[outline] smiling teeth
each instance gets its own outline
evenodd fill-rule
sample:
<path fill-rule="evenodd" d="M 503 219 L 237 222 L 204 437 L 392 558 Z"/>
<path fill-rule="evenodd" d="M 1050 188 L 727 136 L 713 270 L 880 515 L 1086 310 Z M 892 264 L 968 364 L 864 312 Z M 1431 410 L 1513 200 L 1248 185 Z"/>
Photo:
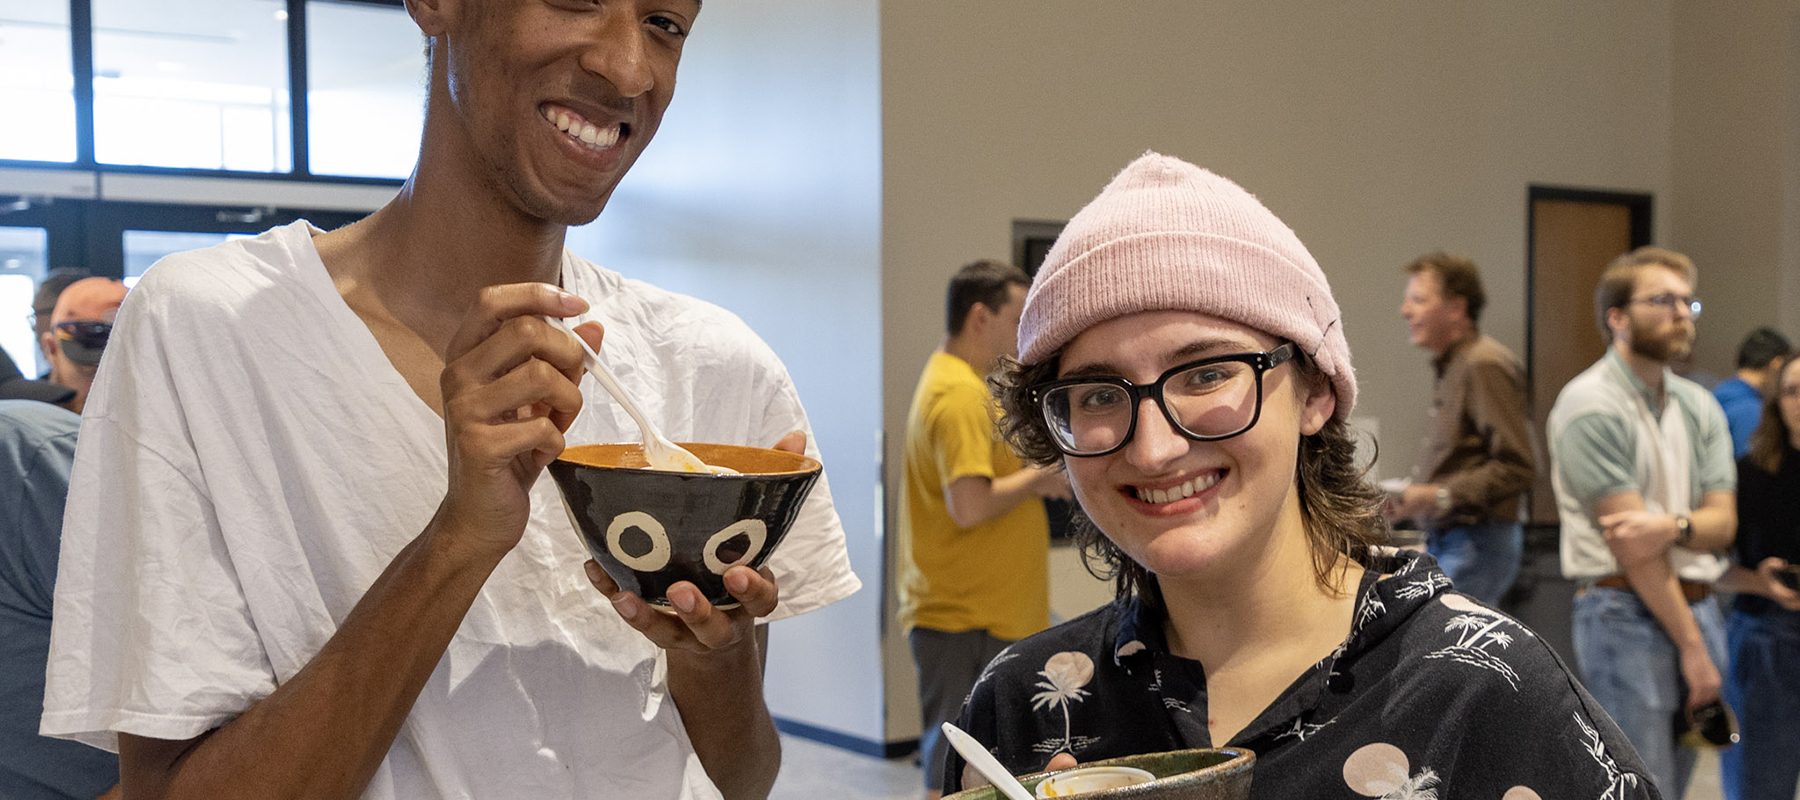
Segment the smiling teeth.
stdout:
<path fill-rule="evenodd" d="M 1155 504 L 1164 504 L 1183 499 L 1210 488 L 1220 480 L 1220 473 L 1212 472 L 1202 476 L 1194 478 L 1180 485 L 1166 489 L 1150 489 L 1138 488 L 1134 490 L 1136 496 L 1140 501 Z"/>
<path fill-rule="evenodd" d="M 571 138 L 592 149 L 601 150 L 614 146 L 621 138 L 622 126 L 619 122 L 603 128 L 596 126 L 568 113 L 546 109 L 543 113 L 544 118 L 552 123 Z"/>

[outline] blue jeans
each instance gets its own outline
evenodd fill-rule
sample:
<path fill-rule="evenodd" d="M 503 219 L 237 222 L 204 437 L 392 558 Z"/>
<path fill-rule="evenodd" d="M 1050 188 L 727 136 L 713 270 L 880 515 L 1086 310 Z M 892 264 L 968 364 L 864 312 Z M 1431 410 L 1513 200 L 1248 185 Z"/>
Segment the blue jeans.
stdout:
<path fill-rule="evenodd" d="M 1723 752 L 1721 762 L 1724 793 L 1727 800 L 1792 800 L 1800 790 L 1800 682 L 1800 618 L 1800 613 L 1777 610 L 1762 614 L 1732 613 L 1727 629 L 1732 663 L 1725 682 L 1727 702 L 1739 718 L 1741 742 Z"/>
<path fill-rule="evenodd" d="M 1593 587 L 1580 591 L 1573 600 L 1573 643 L 1578 667 L 1584 685 L 1629 739 L 1665 799 L 1678 800 L 1684 795 L 1697 753 L 1689 748 L 1677 747 L 1673 728 L 1675 715 L 1685 705 L 1685 689 L 1681 681 L 1677 648 L 1642 602 L 1629 590 Z M 1689 605 L 1709 652 L 1721 674 L 1728 674 L 1723 617 L 1715 598 L 1708 598 Z"/>
<path fill-rule="evenodd" d="M 1451 580 L 1454 589 L 1495 607 L 1512 585 L 1519 571 L 1523 545 L 1523 528 L 1517 522 L 1487 522 L 1429 531 L 1426 544 L 1427 551 Z"/>

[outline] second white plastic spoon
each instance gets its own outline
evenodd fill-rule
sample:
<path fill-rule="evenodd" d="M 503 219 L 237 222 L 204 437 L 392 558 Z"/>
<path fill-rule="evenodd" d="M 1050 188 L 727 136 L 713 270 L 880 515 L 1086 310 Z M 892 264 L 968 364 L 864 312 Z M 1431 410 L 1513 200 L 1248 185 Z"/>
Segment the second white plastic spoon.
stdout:
<path fill-rule="evenodd" d="M 1019 781 L 990 753 L 976 740 L 953 723 L 945 722 L 942 726 L 942 731 L 956 751 L 1000 792 L 1012 800 L 1035 800 Z"/>

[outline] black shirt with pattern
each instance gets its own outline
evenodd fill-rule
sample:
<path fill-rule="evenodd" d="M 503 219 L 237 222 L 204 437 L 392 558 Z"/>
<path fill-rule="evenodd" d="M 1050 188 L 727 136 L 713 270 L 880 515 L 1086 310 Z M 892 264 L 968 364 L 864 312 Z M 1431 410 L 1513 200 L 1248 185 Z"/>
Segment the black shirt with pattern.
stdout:
<path fill-rule="evenodd" d="M 1543 800 L 1550 798 L 1661 798 L 1627 740 L 1546 643 L 1514 619 L 1451 589 L 1450 581 L 1427 554 L 1384 552 L 1366 557 L 1350 634 L 1336 651 L 1307 670 L 1228 744 L 1257 754 L 1252 798 Z M 1212 746 L 1202 665 L 1168 652 L 1159 616 L 1133 600 L 1118 601 L 1010 646 L 989 665 L 966 702 L 960 724 L 1016 774 L 1040 771 L 1054 753 L 1068 751 L 1082 762 L 1143 753 Z M 945 792 L 958 790 L 964 762 L 952 751 L 946 762 Z"/>

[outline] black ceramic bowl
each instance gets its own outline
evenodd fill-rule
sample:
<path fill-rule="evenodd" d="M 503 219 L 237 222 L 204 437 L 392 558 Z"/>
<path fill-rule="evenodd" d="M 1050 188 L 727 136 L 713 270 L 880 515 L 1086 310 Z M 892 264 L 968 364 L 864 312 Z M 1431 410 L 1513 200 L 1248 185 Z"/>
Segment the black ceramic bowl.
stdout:
<path fill-rule="evenodd" d="M 634 592 L 652 604 L 668 607 L 667 590 L 678 581 L 691 581 L 715 606 L 730 608 L 738 605 L 723 584 L 723 573 L 737 564 L 760 567 L 784 538 L 822 467 L 816 460 L 784 451 L 722 444 L 680 443 L 709 465 L 728 467 L 741 474 L 717 475 L 649 470 L 639 443 L 586 445 L 568 448 L 547 468 L 559 487 L 570 516 L 592 556 L 622 590 Z"/>
<path fill-rule="evenodd" d="M 1218 749 L 1194 749 L 1129 756 L 1082 764 L 1068 770 L 1022 776 L 1018 779 L 1028 791 L 1035 791 L 1039 783 L 1051 776 L 1099 766 L 1126 766 L 1146 770 L 1157 777 L 1153 781 L 1129 786 L 1074 795 L 1082 800 L 1248 800 L 1255 757 L 1251 751 L 1233 748 Z M 944 796 L 944 800 L 1004 800 L 1005 796 L 992 787 L 982 787 Z"/>

